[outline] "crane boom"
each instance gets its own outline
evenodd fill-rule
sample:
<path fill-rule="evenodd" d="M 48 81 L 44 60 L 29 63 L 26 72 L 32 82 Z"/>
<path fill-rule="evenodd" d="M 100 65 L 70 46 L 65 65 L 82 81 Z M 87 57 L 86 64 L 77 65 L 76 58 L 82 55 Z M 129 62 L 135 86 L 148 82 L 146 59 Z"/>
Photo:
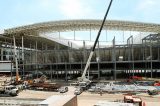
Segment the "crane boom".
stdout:
<path fill-rule="evenodd" d="M 90 64 L 91 59 L 92 57 L 97 43 L 100 35 L 105 22 L 106 18 L 108 14 L 113 0 L 111 0 L 109 4 L 108 8 L 104 17 L 102 24 L 100 28 L 97 36 L 93 46 L 92 51 L 91 51 L 88 59 L 86 64 L 85 68 L 81 77 L 81 81 L 82 80 L 87 78 L 85 78 L 86 72 Z"/>

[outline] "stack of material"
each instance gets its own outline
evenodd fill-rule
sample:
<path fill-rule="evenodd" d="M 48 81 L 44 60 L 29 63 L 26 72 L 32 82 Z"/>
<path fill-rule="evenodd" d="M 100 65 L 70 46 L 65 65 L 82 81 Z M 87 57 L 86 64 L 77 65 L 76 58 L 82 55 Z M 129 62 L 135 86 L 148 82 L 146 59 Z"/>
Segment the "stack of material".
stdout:
<path fill-rule="evenodd" d="M 151 89 L 154 89 L 160 91 L 160 87 L 156 86 L 145 86 L 133 84 L 128 84 L 130 85 L 124 84 L 120 84 L 122 85 L 116 84 L 111 84 L 113 85 L 107 84 L 98 84 L 94 86 L 90 86 L 92 87 L 88 90 L 91 92 L 99 92 L 101 90 L 104 92 L 114 93 L 119 92 L 125 93 L 130 92 L 146 92 Z"/>

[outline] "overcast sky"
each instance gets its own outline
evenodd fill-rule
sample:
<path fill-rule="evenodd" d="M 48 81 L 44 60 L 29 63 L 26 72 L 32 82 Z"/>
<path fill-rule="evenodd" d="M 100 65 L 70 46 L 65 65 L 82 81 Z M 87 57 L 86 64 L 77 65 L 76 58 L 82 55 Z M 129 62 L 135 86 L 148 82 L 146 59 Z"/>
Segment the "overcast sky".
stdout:
<path fill-rule="evenodd" d="M 42 22 L 59 20 L 78 19 L 103 19 L 105 13 L 108 6 L 110 0 L 0 0 L 0 11 L 1 15 L 0 20 L 0 29 L 4 29 L 18 26 Z M 110 10 L 108 17 L 108 19 L 124 20 L 153 23 L 160 23 L 160 8 L 159 3 L 160 5 L 160 0 L 113 0 L 113 3 Z"/>

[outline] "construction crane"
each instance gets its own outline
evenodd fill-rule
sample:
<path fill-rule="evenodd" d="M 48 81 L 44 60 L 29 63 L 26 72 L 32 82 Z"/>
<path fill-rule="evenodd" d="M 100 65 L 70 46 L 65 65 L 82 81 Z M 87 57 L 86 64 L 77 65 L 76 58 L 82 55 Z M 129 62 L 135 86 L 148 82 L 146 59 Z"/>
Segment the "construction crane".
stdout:
<path fill-rule="evenodd" d="M 78 82 L 80 86 L 81 84 L 83 88 L 84 87 L 90 84 L 91 81 L 90 80 L 86 78 L 86 75 L 85 77 L 88 68 L 90 64 L 91 59 L 95 50 L 96 45 L 99 39 L 99 37 L 101 33 L 103 27 L 107 16 L 108 14 L 113 0 L 111 0 L 109 4 L 108 8 L 104 17 L 102 24 L 100 28 L 97 36 L 93 46 L 92 51 L 91 51 L 88 59 L 84 70 L 82 76 L 78 78 Z"/>
<path fill-rule="evenodd" d="M 16 47 L 15 36 L 13 36 L 13 39 L 14 43 L 13 41 L 14 45 L 14 55 L 16 68 L 16 82 L 17 84 L 20 80 L 18 69 L 18 67 L 17 54 Z"/>

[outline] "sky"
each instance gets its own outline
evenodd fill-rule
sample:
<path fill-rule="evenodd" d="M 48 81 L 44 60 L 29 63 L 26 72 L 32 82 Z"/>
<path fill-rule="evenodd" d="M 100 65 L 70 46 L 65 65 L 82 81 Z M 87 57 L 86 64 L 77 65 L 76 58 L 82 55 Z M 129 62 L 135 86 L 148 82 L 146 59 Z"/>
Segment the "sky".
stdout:
<path fill-rule="evenodd" d="M 60 20 L 81 19 L 103 19 L 105 13 L 108 6 L 110 0 L 0 0 L 0 15 L 1 13 L 0 22 L 0 29 L 5 29 L 23 25 L 26 25 L 41 22 Z M 136 21 L 152 23 L 160 23 L 160 8 L 159 3 L 160 5 L 160 0 L 113 0 L 113 3 L 111 7 L 110 11 L 108 15 L 108 19 L 123 20 Z"/>
<path fill-rule="evenodd" d="M 1 13 L 0 20 L 0 30 L 19 26 L 32 24 L 41 22 L 54 21 L 61 20 L 82 19 L 103 19 L 105 13 L 109 4 L 110 0 L 0 0 L 0 15 Z M 159 3 L 160 5 L 160 0 L 113 0 L 113 2 L 107 18 L 107 19 L 118 20 L 124 20 L 142 22 L 152 23 L 156 23 L 160 24 L 160 8 Z"/>

